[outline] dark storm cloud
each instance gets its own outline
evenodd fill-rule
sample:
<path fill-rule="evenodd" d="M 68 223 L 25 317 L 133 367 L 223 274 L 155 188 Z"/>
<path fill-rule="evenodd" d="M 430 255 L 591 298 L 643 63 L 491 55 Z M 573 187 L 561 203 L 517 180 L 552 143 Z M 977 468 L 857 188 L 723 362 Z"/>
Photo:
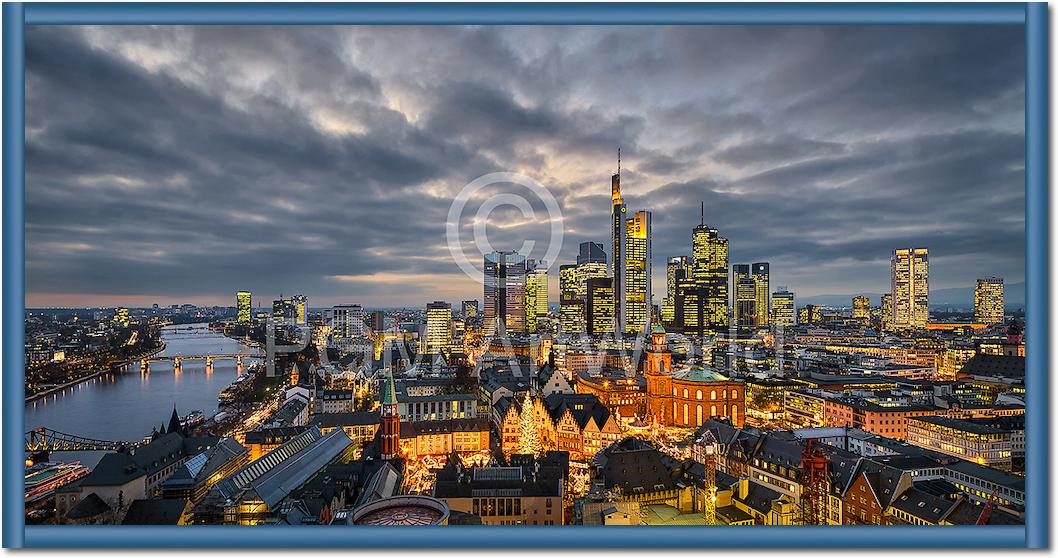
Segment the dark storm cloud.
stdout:
<path fill-rule="evenodd" d="M 655 276 L 660 287 L 666 257 L 689 252 L 690 233 L 704 201 L 707 221 L 731 239 L 732 262 L 770 260 L 774 282 L 805 294 L 879 291 L 887 282 L 887 256 L 895 246 L 929 246 L 934 264 L 930 275 L 936 287 L 965 286 L 978 276 L 1001 275 L 1013 284 L 1024 277 L 1023 34 L 1016 27 L 678 27 L 674 28 L 230 27 L 30 27 L 26 43 L 27 283 L 28 303 L 227 302 L 235 289 L 250 289 L 263 298 L 302 291 L 320 305 L 345 300 L 384 305 L 417 304 L 437 298 L 480 297 L 479 286 L 462 275 L 449 254 L 444 234 L 450 203 L 464 185 L 487 172 L 510 171 L 530 176 L 555 195 L 566 221 L 561 263 L 574 259 L 579 241 L 608 243 L 609 177 L 622 147 L 624 196 L 631 210 L 653 210 Z M 486 226 L 492 247 L 515 250 L 526 238 L 537 241 L 539 258 L 551 235 L 544 204 L 525 188 L 501 183 L 474 195 L 460 221 L 463 248 L 477 265 L 472 218 L 482 202 L 508 192 L 530 200 L 532 218 L 513 207 L 497 207 Z"/>

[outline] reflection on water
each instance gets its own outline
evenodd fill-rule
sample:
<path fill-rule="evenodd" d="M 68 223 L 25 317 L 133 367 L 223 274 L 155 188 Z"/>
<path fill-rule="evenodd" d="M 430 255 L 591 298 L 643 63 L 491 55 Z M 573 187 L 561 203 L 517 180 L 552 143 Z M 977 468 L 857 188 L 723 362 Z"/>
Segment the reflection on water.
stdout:
<path fill-rule="evenodd" d="M 217 394 L 239 374 L 235 359 L 217 359 L 208 373 L 205 360 L 182 361 L 181 371 L 175 372 L 172 361 L 151 362 L 148 374 L 141 374 L 138 365 L 130 366 L 127 372 L 119 374 L 107 374 L 25 404 L 25 430 L 42 427 L 91 438 L 110 440 L 137 440 L 151 433 L 151 429 L 167 423 L 175 404 L 181 416 L 198 409 L 210 417 L 217 409 Z M 220 354 L 253 354 L 254 349 L 210 330 L 205 324 L 169 326 L 161 331 L 167 348 L 158 356 Z M 55 460 L 80 459 L 90 466 L 98 460 L 98 454 L 76 452 L 76 454 L 56 454 Z"/>

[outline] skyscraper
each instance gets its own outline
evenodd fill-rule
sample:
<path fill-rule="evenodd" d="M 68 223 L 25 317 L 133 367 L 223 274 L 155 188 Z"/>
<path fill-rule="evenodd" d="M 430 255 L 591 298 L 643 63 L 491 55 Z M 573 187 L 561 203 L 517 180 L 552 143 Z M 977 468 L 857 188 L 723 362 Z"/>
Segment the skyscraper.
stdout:
<path fill-rule="evenodd" d="M 756 292 L 756 283 L 750 276 L 741 276 L 735 284 L 735 322 L 740 327 L 754 327 L 757 325 Z"/>
<path fill-rule="evenodd" d="M 285 299 L 281 297 L 273 302 L 272 309 L 273 319 L 276 324 L 295 324 L 297 321 L 297 309 L 294 299 Z"/>
<path fill-rule="evenodd" d="M 893 325 L 898 328 L 917 327 L 924 327 L 929 320 L 928 299 L 929 292 L 928 281 L 928 248 L 923 248 L 894 249 L 891 258 L 891 289 L 893 309 Z"/>
<path fill-rule="evenodd" d="M 382 332 L 385 328 L 385 312 L 380 310 L 374 310 L 367 314 L 366 324 L 373 332 Z"/>
<path fill-rule="evenodd" d="M 346 304 L 344 305 L 337 305 L 332 308 L 332 335 L 338 338 L 345 339 L 359 338 L 366 335 L 364 313 L 361 305 L 355 304 Z"/>
<path fill-rule="evenodd" d="M 476 317 L 478 314 L 479 308 L 479 304 L 477 300 L 463 300 L 462 303 L 462 317 L 465 319 Z"/>
<path fill-rule="evenodd" d="M 732 264 L 731 269 L 731 289 L 734 324 L 740 327 L 752 327 L 756 325 L 756 288 L 751 278 L 749 264 Z"/>
<path fill-rule="evenodd" d="M 580 243 L 579 248 L 579 253 L 577 259 L 577 265 L 580 266 L 592 263 L 602 263 L 604 274 L 607 260 L 603 244 L 589 241 Z"/>
<path fill-rule="evenodd" d="M 652 233 L 651 212 L 643 210 L 635 213 L 633 217 L 626 220 L 625 272 L 624 294 L 625 314 L 624 332 L 634 334 L 648 332 L 650 327 L 652 296 Z"/>
<path fill-rule="evenodd" d="M 870 299 L 866 296 L 857 296 L 852 299 L 852 318 L 867 321 L 870 316 Z"/>
<path fill-rule="evenodd" d="M 813 324 L 822 322 L 822 310 L 819 306 L 810 304 L 802 307 L 798 310 L 798 322 L 802 324 Z"/>
<path fill-rule="evenodd" d="M 785 286 L 780 286 L 776 292 L 772 293 L 771 301 L 772 317 L 774 325 L 786 327 L 796 325 L 795 295 Z"/>
<path fill-rule="evenodd" d="M 1005 301 L 1004 282 L 1002 278 L 994 277 L 977 279 L 974 295 L 974 310 L 975 320 L 982 323 L 991 324 L 1004 323 L 1004 309 Z"/>
<path fill-rule="evenodd" d="M 684 334 L 703 336 L 708 332 L 726 329 L 728 325 L 728 239 L 720 236 L 718 230 L 704 225 L 704 203 L 702 209 L 702 222 L 692 230 L 692 254 L 691 267 L 685 279 L 677 283 L 676 322 Z"/>
<path fill-rule="evenodd" d="M 616 323 L 615 302 L 613 294 L 613 278 L 592 278 L 587 281 L 588 292 L 585 309 L 586 332 L 590 335 L 598 336 L 614 332 Z"/>
<path fill-rule="evenodd" d="M 294 307 L 294 316 L 295 322 L 299 325 L 303 325 L 307 324 L 307 297 L 303 295 L 294 295 L 291 300 Z"/>
<path fill-rule="evenodd" d="M 741 279 L 750 277 L 750 264 L 733 264 L 731 267 L 732 273 L 731 284 L 736 286 Z"/>
<path fill-rule="evenodd" d="M 433 355 L 447 353 L 451 343 L 453 330 L 451 304 L 441 301 L 435 301 L 427 304 L 426 344 L 425 353 Z"/>
<path fill-rule="evenodd" d="M 618 327 L 617 332 L 623 334 L 625 321 L 625 258 L 627 227 L 627 208 L 621 196 L 620 177 L 620 151 L 618 151 L 618 170 L 611 178 L 611 194 L 612 198 L 611 217 L 611 245 L 612 253 L 611 268 L 612 286 L 615 299 L 614 304 L 615 319 Z M 589 324 L 589 332 L 591 328 Z"/>
<path fill-rule="evenodd" d="M 636 212 L 632 217 L 628 217 L 627 208 L 621 196 L 620 173 L 620 151 L 618 151 L 618 170 L 611 178 L 611 194 L 612 256 L 611 269 L 613 282 L 616 333 L 639 333 L 649 330 L 652 299 L 652 235 L 651 213 L 645 210 Z"/>
<path fill-rule="evenodd" d="M 577 275 L 576 282 L 577 293 L 583 302 L 586 299 L 587 291 L 586 283 L 589 279 L 603 277 L 607 277 L 607 258 L 604 250 L 602 244 L 593 242 L 585 242 L 580 244 L 580 250 L 577 260 L 576 271 Z"/>
<path fill-rule="evenodd" d="M 548 270 L 544 262 L 538 263 L 534 260 L 527 260 L 525 307 L 526 317 L 525 315 L 526 330 L 530 333 L 536 333 L 539 328 L 539 320 L 546 319 L 548 312 Z"/>
<path fill-rule="evenodd" d="M 770 264 L 767 262 L 752 263 L 751 276 L 755 284 L 756 298 L 756 324 L 761 327 L 770 323 Z"/>
<path fill-rule="evenodd" d="M 514 251 L 495 251 L 484 256 L 484 311 L 486 334 L 525 333 L 525 300 L 526 258 Z"/>
<path fill-rule="evenodd" d="M 893 327 L 893 298 L 892 293 L 884 293 L 881 298 L 881 314 L 880 323 L 882 331 L 890 331 Z"/>
<path fill-rule="evenodd" d="M 122 307 L 117 307 L 114 312 L 113 321 L 114 323 L 123 327 L 127 327 L 129 325 L 130 321 L 128 308 Z"/>
<path fill-rule="evenodd" d="M 251 322 L 252 318 L 252 294 L 248 291 L 238 291 L 236 295 L 236 314 L 237 322 L 241 324 L 247 324 Z"/>
<path fill-rule="evenodd" d="M 677 287 L 678 281 L 685 279 L 688 265 L 688 260 L 686 256 L 675 256 L 669 258 L 666 267 L 666 295 L 661 304 L 661 320 L 666 327 L 673 327 L 675 320 L 675 304 Z"/>
<path fill-rule="evenodd" d="M 578 265 L 569 264 L 560 266 L 559 274 L 560 308 L 560 324 L 562 332 L 571 335 L 585 333 L 584 316 L 584 300 L 580 293 L 581 287 L 579 280 Z"/>

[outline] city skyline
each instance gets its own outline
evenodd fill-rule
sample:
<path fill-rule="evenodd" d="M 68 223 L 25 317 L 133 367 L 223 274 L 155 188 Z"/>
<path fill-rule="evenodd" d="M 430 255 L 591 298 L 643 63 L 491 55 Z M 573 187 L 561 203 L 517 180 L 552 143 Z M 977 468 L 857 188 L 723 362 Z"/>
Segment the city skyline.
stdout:
<path fill-rule="evenodd" d="M 379 306 L 424 307 L 428 301 L 481 298 L 481 287 L 460 273 L 443 245 L 445 212 L 459 188 L 484 173 L 511 169 L 543 183 L 559 201 L 566 221 L 565 247 L 550 273 L 550 301 L 558 303 L 558 265 L 574 263 L 580 242 L 610 243 L 607 188 L 617 146 L 623 148 L 622 194 L 628 207 L 652 212 L 654 304 L 663 301 L 667 259 L 689 253 L 689 237 L 704 201 L 706 223 L 730 239 L 730 263 L 770 262 L 772 285 L 787 285 L 799 297 L 888 291 L 891 250 L 907 245 L 930 248 L 930 288 L 973 287 L 978 277 L 999 276 L 1012 286 L 1024 277 L 1022 29 L 793 27 L 769 28 L 656 29 L 572 28 L 415 28 L 394 33 L 382 28 L 269 29 L 249 28 L 103 28 L 31 29 L 27 31 L 26 236 L 27 306 L 145 306 L 185 302 L 231 306 L 233 291 L 243 288 L 269 300 L 279 293 L 302 292 L 314 307 L 371 299 Z M 514 223 L 488 229 L 497 250 L 518 248 L 524 238 L 540 238 L 546 227 L 515 220 L 516 213 L 497 210 L 493 220 Z M 427 48 L 457 54 L 429 68 L 416 61 Z M 967 66 L 989 68 L 972 85 L 961 83 Z M 549 41 L 559 31 L 575 39 L 567 51 Z M 316 64 L 298 66 L 307 51 Z"/>

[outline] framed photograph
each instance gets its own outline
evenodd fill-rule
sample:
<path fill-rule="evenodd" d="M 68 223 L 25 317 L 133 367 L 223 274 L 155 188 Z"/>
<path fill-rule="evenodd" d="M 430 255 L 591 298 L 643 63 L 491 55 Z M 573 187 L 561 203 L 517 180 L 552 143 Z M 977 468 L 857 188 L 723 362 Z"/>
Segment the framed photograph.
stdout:
<path fill-rule="evenodd" d="M 362 3 L 358 4 L 4 4 L 3 19 L 3 547 L 45 547 L 874 547 L 1048 547 L 1047 4 Z"/>

